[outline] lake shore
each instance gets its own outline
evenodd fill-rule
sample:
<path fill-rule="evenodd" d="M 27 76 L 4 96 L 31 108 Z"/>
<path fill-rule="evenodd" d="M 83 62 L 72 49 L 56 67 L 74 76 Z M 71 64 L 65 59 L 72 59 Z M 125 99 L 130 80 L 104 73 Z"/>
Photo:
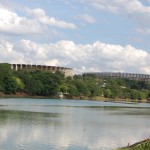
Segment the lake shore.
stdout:
<path fill-rule="evenodd" d="M 5 94 L 1 92 L 0 93 L 0 98 L 30 98 L 45 99 L 62 99 L 75 100 L 73 99 L 78 100 L 82 100 L 97 101 L 101 101 L 116 102 L 114 101 L 119 102 L 135 102 L 139 103 L 140 102 L 145 103 L 149 103 L 150 101 L 150 100 L 145 99 L 143 100 L 135 100 L 129 99 L 113 98 L 106 98 L 102 96 L 89 97 L 85 96 L 76 97 L 74 96 L 64 95 L 63 98 L 61 98 L 57 95 L 51 96 L 47 96 L 31 95 L 21 92 L 17 92 L 14 94 Z"/>

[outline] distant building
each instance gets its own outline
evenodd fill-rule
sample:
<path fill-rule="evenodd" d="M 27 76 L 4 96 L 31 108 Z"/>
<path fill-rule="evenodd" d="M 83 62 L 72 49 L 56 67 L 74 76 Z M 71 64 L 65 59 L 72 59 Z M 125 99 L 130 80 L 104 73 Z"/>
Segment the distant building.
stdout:
<path fill-rule="evenodd" d="M 113 72 L 90 72 L 88 73 L 83 73 L 83 75 L 94 75 L 98 77 L 105 78 L 117 78 L 128 79 L 133 80 L 146 81 L 150 81 L 150 75 L 144 74 L 139 74 L 131 73 L 127 73 Z"/>
<path fill-rule="evenodd" d="M 58 71 L 59 71 L 63 73 L 64 73 L 65 77 L 69 77 L 67 76 L 73 77 L 74 73 L 73 74 L 73 69 L 64 67 L 53 66 L 39 65 L 24 64 L 11 64 L 11 69 L 16 70 L 24 70 L 22 69 L 31 70 L 46 70 L 54 73 Z"/>

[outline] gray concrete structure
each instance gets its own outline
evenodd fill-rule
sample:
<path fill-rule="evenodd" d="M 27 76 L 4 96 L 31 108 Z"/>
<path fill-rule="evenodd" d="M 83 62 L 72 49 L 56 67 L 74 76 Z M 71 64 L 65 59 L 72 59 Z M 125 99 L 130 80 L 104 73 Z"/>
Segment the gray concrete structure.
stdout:
<path fill-rule="evenodd" d="M 150 75 L 146 74 L 142 74 L 128 73 L 113 72 L 91 72 L 87 73 L 83 73 L 83 75 L 94 75 L 98 77 L 105 78 L 117 78 L 128 79 L 133 80 L 146 81 L 150 81 Z"/>
<path fill-rule="evenodd" d="M 73 74 L 73 69 L 64 67 L 53 66 L 39 65 L 24 64 L 11 64 L 11 69 L 18 70 L 23 70 L 24 69 L 33 71 L 31 70 L 44 70 L 49 71 L 54 73 L 58 71 L 62 72 L 63 74 L 64 72 L 65 77 L 69 77 L 67 76 L 73 77 L 74 73 Z"/>

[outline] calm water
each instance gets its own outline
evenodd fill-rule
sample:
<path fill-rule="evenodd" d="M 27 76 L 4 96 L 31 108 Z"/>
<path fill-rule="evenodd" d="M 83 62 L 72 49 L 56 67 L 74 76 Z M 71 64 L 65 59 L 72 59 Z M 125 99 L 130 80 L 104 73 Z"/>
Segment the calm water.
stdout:
<path fill-rule="evenodd" d="M 146 138 L 150 136 L 150 104 L 143 104 L 145 103 L 137 104 L 124 104 L 120 103 L 100 102 L 85 101 L 65 100 L 34 99 L 0 99 L 0 150 L 106 150 L 113 149 L 119 147 L 125 146 L 129 143 L 131 144 Z"/>

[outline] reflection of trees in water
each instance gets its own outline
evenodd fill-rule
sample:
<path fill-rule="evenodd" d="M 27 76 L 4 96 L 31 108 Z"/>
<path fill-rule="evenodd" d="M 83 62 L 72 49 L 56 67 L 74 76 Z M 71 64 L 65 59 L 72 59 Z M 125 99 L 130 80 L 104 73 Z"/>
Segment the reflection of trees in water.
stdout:
<path fill-rule="evenodd" d="M 61 123 L 60 119 L 57 119 L 62 117 L 62 114 L 58 113 L 47 113 L 31 112 L 21 111 L 5 110 L 0 110 L 0 126 L 2 126 L 10 123 L 11 124 L 17 124 L 19 123 L 24 125 L 33 124 L 37 125 L 41 124 L 46 125 L 50 125 L 54 126 L 62 124 Z"/>

